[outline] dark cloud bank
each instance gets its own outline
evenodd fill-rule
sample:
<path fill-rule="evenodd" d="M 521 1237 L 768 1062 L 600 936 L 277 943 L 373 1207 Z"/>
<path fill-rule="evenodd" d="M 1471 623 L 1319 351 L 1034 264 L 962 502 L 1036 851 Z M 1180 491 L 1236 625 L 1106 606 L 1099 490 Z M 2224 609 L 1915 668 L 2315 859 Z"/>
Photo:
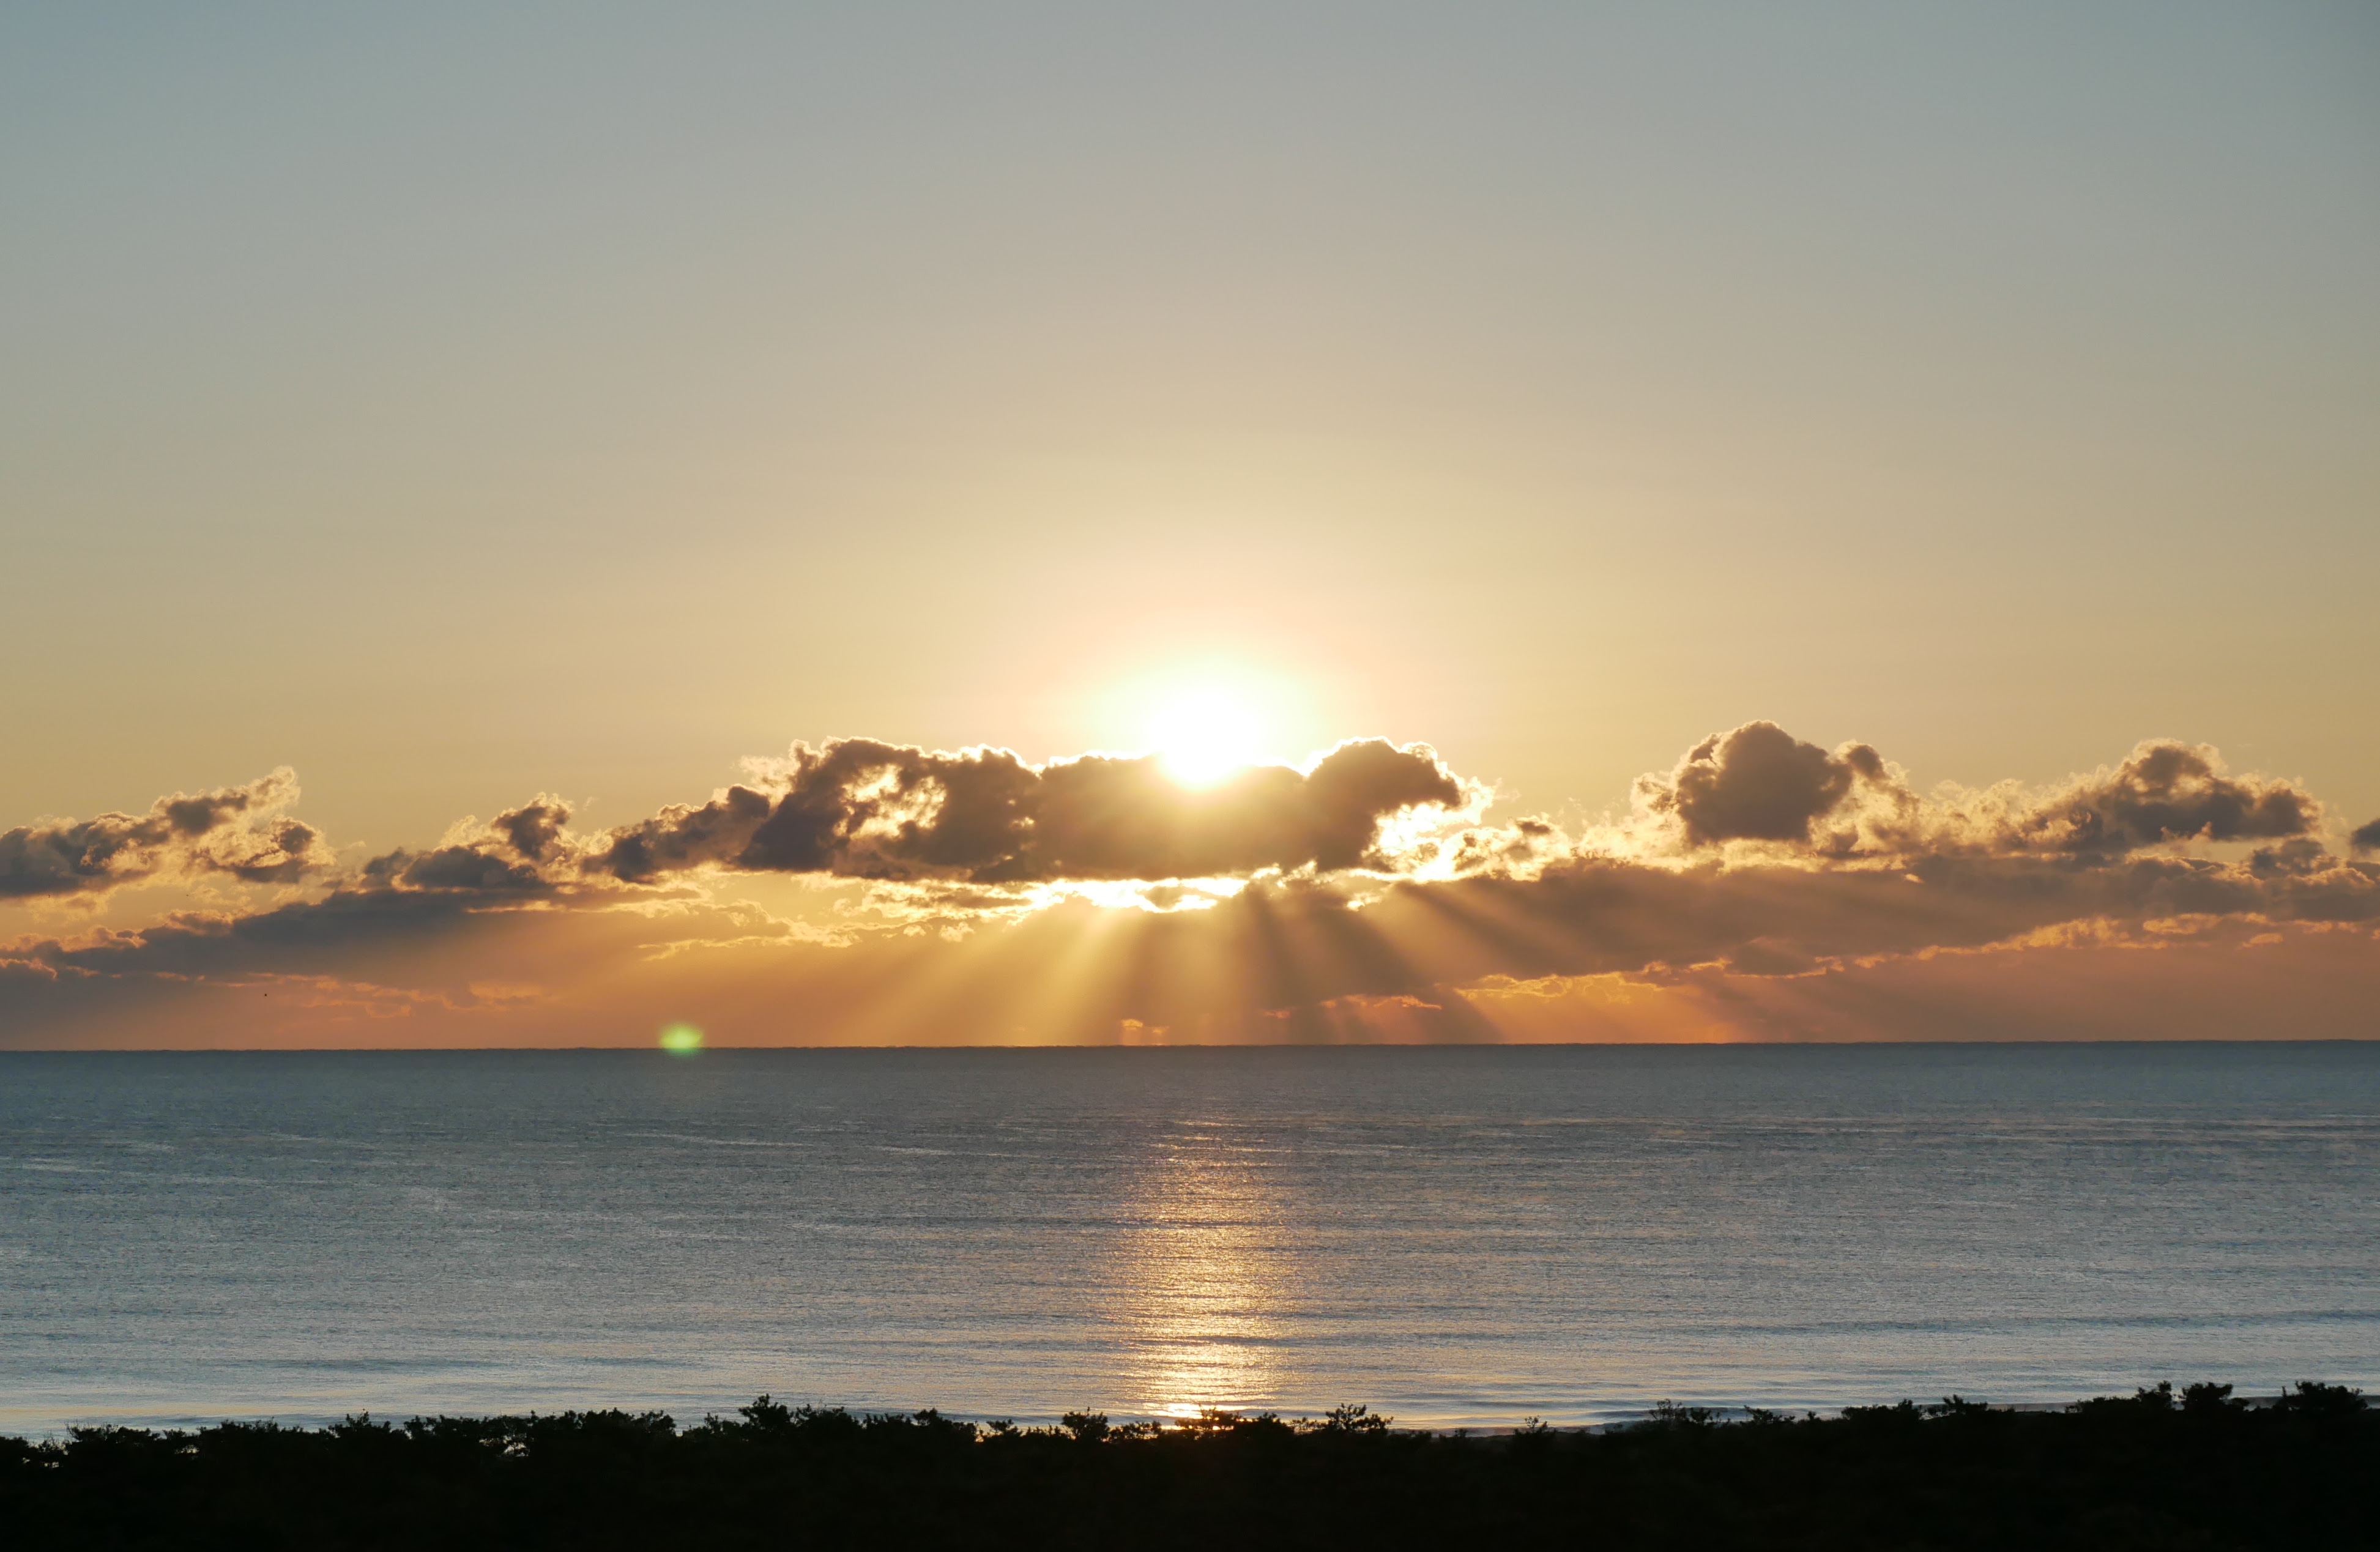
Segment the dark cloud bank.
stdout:
<path fill-rule="evenodd" d="M 298 898 L 249 913 L 180 915 L 139 931 L 33 940 L 0 949 L 0 1007 L 54 1002 L 81 983 L 352 973 L 531 922 L 546 933 L 607 906 L 673 898 L 722 875 L 785 874 L 869 880 L 891 914 L 846 946 L 799 951 L 876 967 L 917 954 L 1004 955 L 1016 984 L 1054 966 L 1094 916 L 1109 938 L 1096 1021 L 1182 1019 L 1196 1005 L 1292 1022 L 1342 999 L 1415 999 L 1459 1025 L 1463 988 L 1553 976 L 1805 976 L 1883 958 L 1981 949 L 2093 923 L 2122 933 L 2196 931 L 2189 923 L 2365 925 L 2380 919 L 2380 866 L 2327 849 L 2322 805 L 2294 782 L 2227 772 L 2211 748 L 2143 743 L 2123 761 L 2049 788 L 1918 791 L 1867 745 L 1824 749 L 1757 721 L 1704 741 L 1668 772 L 1639 779 L 1630 818 L 1572 836 L 1543 819 L 1491 827 L 1475 821 L 1482 796 L 1423 747 L 1351 742 L 1303 770 L 1258 767 L 1206 791 L 1178 787 L 1153 759 L 1091 756 L 1034 768 L 1003 750 L 938 753 L 856 739 L 801 747 L 709 799 L 600 834 L 575 833 L 565 804 L 542 796 L 435 849 L 383 855 Z M 285 771 L 249 787 L 161 801 L 149 814 L 26 828 L 0 838 L 0 892 L 56 895 L 116 887 L 179 868 L 285 883 L 323 864 L 317 837 L 273 813 L 295 788 Z M 1253 879 L 1210 909 L 1157 913 L 1049 903 L 1048 885 Z M 2378 821 L 2349 838 L 2358 852 L 2380 843 Z M 965 950 L 936 944 L 950 930 L 975 934 Z"/>

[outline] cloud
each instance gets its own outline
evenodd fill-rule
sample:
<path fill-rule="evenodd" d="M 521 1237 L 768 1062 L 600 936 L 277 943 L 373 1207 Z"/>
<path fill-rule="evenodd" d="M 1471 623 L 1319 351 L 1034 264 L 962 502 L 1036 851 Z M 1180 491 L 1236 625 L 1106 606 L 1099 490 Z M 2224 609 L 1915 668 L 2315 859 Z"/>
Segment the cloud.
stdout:
<path fill-rule="evenodd" d="M 1674 816 L 1689 846 L 1702 847 L 1733 840 L 1807 843 L 1815 822 L 1840 806 L 1858 782 L 1886 780 L 1882 759 L 1867 746 L 1849 743 L 1833 754 L 1796 739 L 1773 722 L 1759 720 L 1706 739 L 1691 750 L 1670 775 L 1640 777 L 1636 790 L 1639 806 L 1654 815 Z"/>
<path fill-rule="evenodd" d="M 468 928 L 481 903 L 462 892 L 343 888 L 320 900 L 294 902 L 255 912 L 180 912 L 145 928 L 98 931 L 74 939 L 20 945 L 14 951 L 20 962 L 67 974 L 201 977 L 229 975 L 335 972 L 357 954 L 419 946 L 429 940 Z"/>
<path fill-rule="evenodd" d="M 549 794 L 329 879 L 327 891 L 249 912 L 182 913 L 141 928 L 0 945 L 0 1026 L 149 1029 L 154 1007 L 205 1007 L 233 1037 L 267 997 L 292 1031 L 370 1007 L 490 1039 L 632 1039 L 647 1017 L 712 1019 L 758 1041 L 1209 1039 L 1491 1038 L 1502 1028 L 1655 1037 L 1659 1030 L 1887 1028 L 1891 1021 L 1826 1001 L 1856 986 L 1912 1000 L 1989 978 L 1990 964 L 1918 973 L 1890 967 L 1963 954 L 2109 991 L 2146 973 L 2081 971 L 2048 947 L 2084 956 L 2222 941 L 2243 955 L 2329 931 L 2338 939 L 2282 958 L 2328 967 L 2323 1028 L 2335 1028 L 2380 950 L 2380 863 L 2335 855 L 2320 840 L 2322 806 L 2293 782 L 2227 772 L 2213 750 L 2160 740 L 2063 783 L 1918 792 L 1867 745 L 1826 750 L 1755 722 L 1702 742 L 1665 775 L 1645 780 L 1633 824 L 1572 837 L 1544 819 L 1481 824 L 1482 792 L 1419 746 L 1346 743 L 1304 770 L 1267 766 L 1209 789 L 1184 789 L 1153 761 L 1095 754 L 1036 768 L 1000 749 L 937 753 L 862 739 L 801 746 L 710 800 L 597 835 L 572 832 L 570 806 Z M 285 979 L 374 989 L 294 999 Z M 829 891 L 771 883 L 794 877 L 841 881 Z M 528 989 L 492 1000 L 471 988 L 499 983 Z M 2133 1028 L 2103 1007 L 2093 1028 Z M 2258 986 L 2288 984 L 2265 960 Z"/>
<path fill-rule="evenodd" d="M 1667 868 L 1620 859 L 1579 858 L 1550 867 L 1534 879 L 1496 877 L 1398 885 L 1363 914 L 1380 932 L 1417 946 L 1412 962 L 1434 979 L 1463 983 L 1499 974 L 1519 976 L 1643 972 L 1654 966 L 1720 963 L 1748 974 L 1791 974 L 1814 964 L 1986 945 L 2064 923 L 2098 920 L 2134 922 L 2189 915 L 2285 921 L 2365 923 L 2380 919 L 2380 867 L 2329 858 L 2327 865 L 2278 873 L 2260 871 L 2252 859 L 2229 865 L 2192 858 L 2137 857 L 2096 867 L 2067 859 L 1938 856 L 1900 869 L 1773 866 Z"/>
<path fill-rule="evenodd" d="M 245 785 L 161 797 L 143 814 L 105 813 L 86 820 L 46 821 L 0 832 L 0 898 L 17 899 L 91 895 L 167 872 L 220 873 L 255 883 L 290 883 L 330 861 L 313 829 L 280 813 L 299 795 L 294 771 L 285 767 Z"/>
<path fill-rule="evenodd" d="M 2112 772 L 2105 768 L 2045 796 L 2010 826 L 2007 833 L 2014 848 L 2093 855 L 2128 851 L 2171 842 L 2273 840 L 2310 835 L 2321 828 L 2323 806 L 2309 794 L 2287 780 L 2226 776 L 2220 756 L 2213 747 L 2162 740 L 2141 743 Z"/>
<path fill-rule="evenodd" d="M 565 830 L 572 812 L 562 800 L 542 793 L 531 803 L 503 812 L 483 827 L 472 818 L 458 823 L 441 845 L 425 853 L 398 849 L 366 862 L 355 882 L 358 887 L 519 894 L 552 891 L 575 848 Z"/>
<path fill-rule="evenodd" d="M 2217 750 L 2170 740 L 2143 741 L 2123 761 L 2040 790 L 2008 782 L 1978 791 L 1949 786 L 1926 795 L 1912 790 L 1903 772 L 1865 744 L 1846 743 L 1830 753 L 1766 721 L 1755 721 L 1702 741 L 1670 773 L 1640 776 L 1633 795 L 1645 828 L 1658 836 L 1666 827 L 1688 853 L 1742 842 L 1844 859 L 1934 855 L 2059 855 L 2107 860 L 2153 846 L 2192 842 L 2289 841 L 2319 833 L 2325 810 L 2311 794 L 2287 779 L 2228 775 Z"/>
<path fill-rule="evenodd" d="M 1158 758 L 1090 755 L 1032 768 L 1006 750 L 978 748 L 950 754 L 848 738 L 815 749 L 796 744 L 789 757 L 698 806 L 679 806 L 603 837 L 586 855 L 585 871 L 635 883 L 705 865 L 742 871 L 999 885 L 1069 880 L 1160 880 L 1298 869 L 1396 868 L 1378 846 L 1383 821 L 1412 807 L 1460 810 L 1477 796 L 1422 746 L 1398 747 L 1378 739 L 1342 744 L 1305 772 L 1277 765 L 1249 768 L 1209 788 L 1188 788 L 1170 778 Z"/>
<path fill-rule="evenodd" d="M 2352 831 L 2349 839 L 2350 846 L 2359 854 L 2380 851 L 2380 818 L 2375 818 Z"/>
<path fill-rule="evenodd" d="M 1791 976 L 1750 976 L 1716 964 L 1654 977 L 1607 976 L 1494 983 L 1465 993 L 1502 1038 L 1519 1040 L 1984 1040 L 2369 1039 L 2380 994 L 2380 946 L 2368 933 L 2306 927 L 2278 932 L 2245 923 L 2201 933 L 2156 939 L 2081 928 L 1972 951 L 1912 954 Z"/>

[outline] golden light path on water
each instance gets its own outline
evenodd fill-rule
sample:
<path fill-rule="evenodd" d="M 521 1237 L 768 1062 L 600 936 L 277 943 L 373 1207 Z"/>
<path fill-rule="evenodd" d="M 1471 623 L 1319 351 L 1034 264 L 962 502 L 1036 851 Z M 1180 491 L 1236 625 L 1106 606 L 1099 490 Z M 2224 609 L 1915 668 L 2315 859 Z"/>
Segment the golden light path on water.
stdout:
<path fill-rule="evenodd" d="M 1266 1149 L 1234 1142 L 1220 1123 L 1184 1122 L 1154 1167 L 1141 1207 L 1145 1226 L 1133 1236 L 1121 1271 L 1117 1315 L 1128 1354 L 1129 1407 L 1142 1413 L 1187 1418 L 1209 1408 L 1236 1409 L 1260 1405 L 1280 1388 L 1275 1358 L 1283 1334 L 1281 1313 L 1295 1296 L 1279 1243 L 1281 1219 Z"/>

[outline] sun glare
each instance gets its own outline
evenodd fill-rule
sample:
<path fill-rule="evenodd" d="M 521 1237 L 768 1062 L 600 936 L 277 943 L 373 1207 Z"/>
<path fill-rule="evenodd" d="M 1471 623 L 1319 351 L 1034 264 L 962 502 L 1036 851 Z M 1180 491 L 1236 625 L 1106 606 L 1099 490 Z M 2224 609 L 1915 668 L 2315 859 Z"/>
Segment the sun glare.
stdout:
<path fill-rule="evenodd" d="M 1148 742 L 1161 755 L 1167 771 L 1177 782 L 1193 787 L 1210 786 L 1262 758 L 1263 727 L 1245 702 L 1220 690 L 1200 689 L 1180 693 L 1162 703 L 1148 721 Z"/>

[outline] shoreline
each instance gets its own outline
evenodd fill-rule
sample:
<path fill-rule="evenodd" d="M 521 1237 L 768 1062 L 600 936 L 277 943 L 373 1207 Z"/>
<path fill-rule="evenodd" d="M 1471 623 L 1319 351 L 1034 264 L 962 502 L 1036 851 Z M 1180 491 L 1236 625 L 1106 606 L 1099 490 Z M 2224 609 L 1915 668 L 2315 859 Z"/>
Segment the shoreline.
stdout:
<path fill-rule="evenodd" d="M 1926 1401 L 1905 1396 L 1889 1401 L 1808 1407 L 1658 1401 L 1587 1422 L 1550 1422 L 1533 1415 L 1492 1423 L 1404 1422 L 1384 1409 L 1359 1402 L 1351 1405 L 1404 1436 L 1440 1438 L 1499 1438 L 1536 1432 L 1595 1437 L 1688 1417 L 1698 1425 L 1726 1426 L 1770 1421 L 1830 1422 L 1874 1411 L 1914 1407 L 1921 1412 L 1975 1411 L 1990 1414 L 2059 1415 L 2107 1403 L 2132 1403 L 2163 1391 L 2177 1404 L 2189 1388 L 2167 1381 L 2123 1394 L 2085 1395 L 2070 1400 L 1979 1400 L 1956 1393 Z M 729 1420 L 741 1409 L 734 1406 L 693 1412 L 616 1403 L 603 1406 L 483 1412 L 332 1413 L 257 1412 L 231 1414 L 126 1413 L 115 1415 L 94 1414 L 29 1432 L 0 1420 L 0 1438 L 38 1446 L 59 1443 L 78 1433 L 113 1431 L 179 1437 L 224 1428 L 265 1428 L 321 1434 L 361 1421 L 396 1425 L 451 1421 L 491 1423 L 516 1420 L 607 1416 L 665 1418 L 681 1432 Z M 1207 1408 L 1196 1413 L 1108 1412 L 1048 1414 L 899 1407 L 883 1408 L 805 1401 L 795 1410 L 868 1421 L 927 1418 L 988 1432 L 1003 1424 L 1024 1431 L 1061 1429 L 1069 1416 L 1099 1415 L 1116 1427 L 1170 1433 L 1213 1425 L 1213 1420 L 1273 1421 L 1299 1429 L 1347 1409 Z M 2301 1388 L 2363 1396 L 2367 1406 L 2380 1407 L 2380 1395 L 2352 1382 L 2310 1380 L 2268 1392 L 2240 1392 L 2228 1385 L 2216 1386 L 2228 1406 L 2253 1413 L 2286 1405 Z"/>

